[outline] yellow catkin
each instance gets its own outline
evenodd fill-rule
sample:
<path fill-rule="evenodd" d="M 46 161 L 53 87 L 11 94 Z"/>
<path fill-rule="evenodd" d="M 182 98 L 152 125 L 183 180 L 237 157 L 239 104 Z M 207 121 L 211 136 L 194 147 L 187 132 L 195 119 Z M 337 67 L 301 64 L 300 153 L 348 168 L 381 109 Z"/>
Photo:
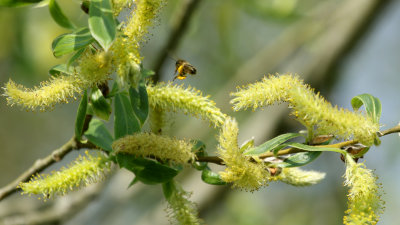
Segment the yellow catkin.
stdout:
<path fill-rule="evenodd" d="M 138 156 L 144 157 L 149 156 L 155 157 L 162 160 L 171 160 L 177 163 L 186 164 L 194 160 L 196 155 L 191 151 L 193 144 L 189 142 L 172 138 L 166 136 L 156 135 L 152 133 L 137 133 L 139 134 L 130 135 L 126 136 L 115 141 L 112 145 L 113 150 L 117 153 L 125 153 L 132 154 Z"/>
<path fill-rule="evenodd" d="M 128 8 L 131 7 L 133 1 L 131 0 L 112 0 L 113 12 L 114 16 L 118 16 L 120 13 L 124 8 Z"/>
<path fill-rule="evenodd" d="M 144 42 L 149 29 L 153 24 L 155 20 L 158 15 L 160 10 L 164 4 L 164 0 L 139 0 L 135 1 L 136 7 L 133 12 L 129 17 L 127 22 L 123 25 L 121 33 L 117 36 L 111 49 L 113 53 L 113 60 L 117 68 L 117 73 L 121 79 L 121 80 L 125 81 L 129 80 L 127 76 L 129 75 L 129 66 L 133 62 L 138 65 L 141 64 L 142 57 L 140 55 L 140 45 Z"/>
<path fill-rule="evenodd" d="M 325 177 L 325 173 L 323 173 L 315 171 L 305 171 L 295 167 L 296 168 L 283 168 L 281 173 L 279 174 L 278 179 L 283 182 L 294 186 L 308 186 L 316 184 L 320 182 Z"/>
<path fill-rule="evenodd" d="M 175 189 L 169 198 L 167 199 L 169 204 L 168 205 L 167 212 L 171 219 L 171 222 L 175 221 L 179 224 L 186 225 L 200 225 L 202 221 L 198 217 L 198 212 L 195 204 L 189 200 L 191 193 L 184 190 L 179 186 L 175 182 Z"/>
<path fill-rule="evenodd" d="M 215 106 L 215 102 L 209 99 L 209 96 L 202 96 L 202 93 L 194 88 L 189 87 L 185 88 L 181 85 L 174 85 L 170 82 L 168 83 L 160 83 L 156 85 L 148 85 L 147 89 L 149 100 L 150 107 L 159 109 L 165 111 L 178 111 L 207 120 L 213 125 L 217 127 L 221 126 L 224 122 L 226 115 L 221 112 L 220 109 Z"/>
<path fill-rule="evenodd" d="M 348 210 L 345 211 L 345 215 L 343 219 L 344 224 L 348 225 L 371 224 L 376 224 L 379 220 L 379 215 L 383 213 L 384 209 L 384 203 L 381 197 L 381 185 L 376 183 L 377 178 L 372 171 L 366 168 L 364 164 L 360 163 L 358 164 L 353 160 L 349 154 L 346 157 L 345 185 L 349 187 L 348 202 Z"/>
<path fill-rule="evenodd" d="M 133 61 L 138 66 L 141 62 L 141 57 L 139 53 L 140 43 L 143 42 L 148 33 L 148 29 L 153 23 L 164 3 L 164 0 L 139 0 L 134 2 L 136 3 L 136 8 L 122 29 L 118 34 L 108 52 L 91 52 L 88 48 L 79 59 L 79 65 L 75 68 L 76 74 L 69 76 L 62 76 L 55 78 L 51 78 L 50 81 L 44 82 L 38 87 L 31 89 L 16 84 L 10 80 L 6 85 L 4 95 L 7 99 L 9 105 L 19 105 L 30 110 L 34 110 L 38 108 L 43 111 L 52 108 L 55 104 L 68 102 L 69 99 L 74 98 L 75 94 L 80 94 L 82 91 L 95 85 L 103 83 L 108 80 L 111 73 L 116 70 L 123 80 L 125 80 Z M 125 7 L 129 6 L 131 3 L 125 0 L 112 0 L 115 7 L 114 13 L 117 14 Z"/>
<path fill-rule="evenodd" d="M 222 128 L 221 133 L 219 137 L 219 142 L 218 153 L 223 160 L 226 166 L 224 171 L 220 172 L 221 179 L 229 183 L 233 183 L 233 187 L 235 187 L 246 190 L 251 191 L 256 190 L 265 185 L 268 185 L 269 180 L 273 180 L 277 178 L 270 177 L 265 165 L 261 162 L 252 162 L 251 158 L 243 155 L 243 153 L 238 146 L 237 142 L 238 132 L 238 126 L 235 120 L 229 117 L 225 122 Z"/>
<path fill-rule="evenodd" d="M 52 109 L 56 103 L 68 103 L 69 100 L 73 98 L 76 92 L 80 93 L 82 89 L 79 84 L 79 79 L 73 76 L 62 76 L 50 78 L 50 81 L 42 82 L 40 86 L 32 89 L 25 88 L 24 86 L 15 83 L 10 79 L 4 88 L 4 95 L 7 99 L 7 103 L 12 106 L 17 105 L 21 106 L 30 110 L 34 110 L 38 108 L 43 111 L 47 109 Z"/>
<path fill-rule="evenodd" d="M 95 156 L 89 155 L 86 151 L 86 156 L 80 156 L 67 168 L 62 168 L 61 171 L 54 172 L 49 175 L 38 175 L 30 181 L 26 183 L 22 183 L 18 186 L 23 190 L 23 194 L 42 194 L 45 200 L 55 195 L 65 195 L 68 191 L 78 189 L 83 186 L 98 182 L 102 180 L 109 169 L 110 165 L 104 157 L 99 155 Z"/>
<path fill-rule="evenodd" d="M 234 109 L 238 110 L 250 107 L 254 109 L 270 105 L 276 102 L 288 102 L 293 111 L 293 115 L 301 122 L 309 128 L 315 128 L 315 134 L 333 134 L 340 138 L 347 139 L 352 137 L 364 144 L 368 146 L 372 145 L 379 129 L 379 124 L 374 122 L 370 117 L 365 116 L 358 112 L 351 112 L 345 109 L 334 107 L 322 97 L 319 93 L 315 94 L 313 89 L 303 83 L 298 76 L 289 74 L 280 76 L 270 76 L 257 83 L 249 85 L 238 90 L 238 92 L 231 94 L 236 97 L 231 100 Z"/>
<path fill-rule="evenodd" d="M 296 86 L 302 86 L 303 82 L 297 75 L 293 75 L 289 74 L 289 75 L 274 76 L 270 75 L 268 77 L 264 77 L 260 82 L 253 83 L 238 89 L 237 91 L 230 94 L 235 97 L 229 102 L 233 105 L 233 109 L 236 111 L 243 109 L 251 108 L 255 109 L 271 105 L 277 102 L 283 102 L 287 101 L 289 97 L 288 92 L 290 89 Z"/>
<path fill-rule="evenodd" d="M 42 82 L 40 86 L 29 89 L 15 83 L 11 79 L 4 88 L 4 96 L 6 96 L 9 105 L 18 105 L 31 110 L 39 109 L 43 111 L 48 109 L 52 109 L 57 103 L 67 103 L 71 99 L 75 99 L 75 95 L 80 93 L 84 90 L 97 84 L 101 84 L 108 80 L 112 70 L 112 66 L 110 62 L 111 59 L 108 54 L 103 52 L 95 53 L 91 53 L 90 51 L 86 51 L 80 58 L 77 74 L 69 75 L 62 75 L 58 77 L 53 77 L 48 81 Z"/>

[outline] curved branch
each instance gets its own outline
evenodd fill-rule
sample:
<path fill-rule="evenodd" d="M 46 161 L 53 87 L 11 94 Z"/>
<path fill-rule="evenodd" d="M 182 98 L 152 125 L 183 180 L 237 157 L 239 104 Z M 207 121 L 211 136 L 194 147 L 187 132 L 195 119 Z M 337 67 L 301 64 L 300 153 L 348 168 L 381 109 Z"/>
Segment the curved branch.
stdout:
<path fill-rule="evenodd" d="M 224 161 L 220 157 L 216 156 L 205 156 L 203 157 L 198 157 L 196 161 L 199 162 L 207 162 L 216 164 L 220 165 L 224 165 Z M 346 141 L 334 144 L 328 145 L 314 145 L 317 147 L 341 148 L 359 143 L 357 140 L 348 140 L 350 141 Z M 307 152 L 306 150 L 295 148 L 289 148 L 282 150 L 278 151 L 276 155 L 284 155 L 302 152 Z M 379 137 L 387 135 L 393 133 L 400 133 L 400 125 L 394 127 L 378 133 Z M 258 158 L 262 159 L 275 156 L 273 152 L 267 152 L 258 156 L 260 157 Z"/>
<path fill-rule="evenodd" d="M 53 164 L 59 161 L 67 154 L 73 150 L 77 150 L 83 148 L 92 148 L 95 146 L 90 143 L 83 144 L 77 141 L 76 141 L 75 137 L 73 137 L 61 147 L 53 151 L 51 154 L 44 158 L 36 160 L 36 161 L 29 169 L 24 172 L 16 179 L 7 185 L 0 189 L 0 201 L 10 195 L 14 193 L 18 190 L 17 186 L 22 182 L 27 182 L 33 175 L 38 173 L 42 171 Z"/>

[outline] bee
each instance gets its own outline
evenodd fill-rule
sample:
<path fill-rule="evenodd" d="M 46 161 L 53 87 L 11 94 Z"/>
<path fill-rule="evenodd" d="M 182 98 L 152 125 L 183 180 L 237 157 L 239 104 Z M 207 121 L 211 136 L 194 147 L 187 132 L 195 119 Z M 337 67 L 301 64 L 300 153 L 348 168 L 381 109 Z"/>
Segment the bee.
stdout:
<path fill-rule="evenodd" d="M 179 79 L 181 80 L 186 79 L 187 75 L 187 74 L 194 75 L 195 75 L 197 71 L 195 67 L 193 66 L 188 62 L 184 60 L 180 59 L 179 58 L 176 62 L 175 67 L 175 71 L 174 75 L 177 74 L 174 78 L 173 81 L 178 78 Z"/>

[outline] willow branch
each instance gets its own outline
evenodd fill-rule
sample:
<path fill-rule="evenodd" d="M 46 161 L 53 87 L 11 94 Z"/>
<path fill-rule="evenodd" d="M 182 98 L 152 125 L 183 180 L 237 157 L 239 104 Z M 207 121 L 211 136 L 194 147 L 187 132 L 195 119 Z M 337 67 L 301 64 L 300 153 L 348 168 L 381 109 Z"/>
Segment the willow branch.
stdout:
<path fill-rule="evenodd" d="M 395 133 L 400 133 L 400 124 L 394 127 L 381 132 L 378 132 L 378 136 L 380 137 L 384 136 L 388 134 Z"/>
<path fill-rule="evenodd" d="M 160 53 L 157 59 L 154 67 L 155 75 L 152 77 L 154 82 L 160 81 L 160 75 L 161 69 L 165 61 L 168 56 L 168 52 L 173 52 L 177 47 L 179 43 L 187 29 L 189 21 L 201 0 L 186 0 L 184 5 L 181 10 L 182 11 L 181 15 L 178 19 L 178 23 L 173 29 L 168 39 L 167 43 L 160 51 Z"/>
<path fill-rule="evenodd" d="M 62 224 L 64 223 L 78 213 L 82 212 L 89 204 L 99 197 L 104 187 L 106 182 L 102 182 L 86 188 L 85 190 L 77 193 L 71 194 L 69 198 L 59 199 L 51 207 L 43 209 L 38 208 L 37 210 L 20 215 L 14 215 L 4 218 L 0 223 L 1 224 L 15 225 L 20 224 L 42 225 L 45 224 Z"/>
<path fill-rule="evenodd" d="M 42 171 L 53 164 L 59 161 L 67 154 L 73 150 L 77 150 L 83 148 L 92 148 L 95 146 L 90 143 L 83 144 L 77 141 L 74 136 L 71 139 L 58 149 L 54 150 L 51 154 L 44 158 L 36 160 L 36 161 L 29 169 L 24 172 L 16 179 L 7 185 L 0 189 L 0 200 L 1 200 L 12 194 L 16 192 L 18 188 L 16 187 L 22 182 L 27 182 L 33 175 L 38 173 Z"/>
<path fill-rule="evenodd" d="M 297 153 L 302 152 L 307 152 L 307 150 L 300 149 L 296 148 L 288 148 L 286 149 L 278 151 L 275 155 L 273 152 L 267 152 L 258 156 L 261 159 L 267 158 L 269 157 L 285 155 Z M 348 140 L 350 141 L 346 141 L 338 143 L 327 145 L 315 145 L 316 147 L 333 148 L 341 148 L 359 143 L 357 140 Z M 196 161 L 199 162 L 207 162 L 216 164 L 220 165 L 224 165 L 223 161 L 220 157 L 216 156 L 205 156 L 203 157 L 197 157 Z M 378 136 L 381 137 L 389 134 L 396 133 L 400 133 L 400 125 L 394 127 L 378 133 Z"/>

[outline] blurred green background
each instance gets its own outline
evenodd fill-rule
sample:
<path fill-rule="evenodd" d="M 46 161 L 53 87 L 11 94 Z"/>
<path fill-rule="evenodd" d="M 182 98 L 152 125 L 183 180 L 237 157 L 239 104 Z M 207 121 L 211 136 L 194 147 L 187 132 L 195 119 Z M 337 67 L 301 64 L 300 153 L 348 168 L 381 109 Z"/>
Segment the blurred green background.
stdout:
<path fill-rule="evenodd" d="M 290 118 L 284 104 L 256 111 L 233 112 L 229 103 L 229 94 L 239 86 L 258 80 L 268 73 L 297 73 L 331 102 L 341 107 L 350 108 L 350 99 L 357 94 L 368 93 L 380 98 L 383 108 L 381 122 L 383 130 L 395 126 L 400 120 L 399 86 L 400 82 L 400 1 L 364 0 L 301 0 L 202 0 L 190 19 L 188 28 L 171 54 L 187 60 L 197 68 L 198 74 L 185 80 L 176 82 L 195 87 L 211 97 L 224 112 L 238 119 L 240 130 L 239 143 L 254 136 L 257 145 L 278 134 L 303 129 Z M 320 184 L 305 188 L 297 188 L 276 182 L 253 193 L 239 191 L 226 187 L 211 186 L 203 183 L 198 172 L 191 169 L 178 177 L 185 189 L 193 192 L 192 199 L 198 203 L 201 216 L 207 224 L 330 225 L 341 224 L 346 205 L 346 190 L 343 186 L 344 165 L 337 154 L 326 153 L 305 168 L 326 172 L 327 176 Z M 0 83 L 2 87 L 10 78 L 19 83 L 32 87 L 49 78 L 48 70 L 55 64 L 63 63 L 67 58 L 55 59 L 51 52 L 51 42 L 57 36 L 68 31 L 59 27 L 51 18 L 47 7 L 24 7 L 20 8 L 0 8 Z M 58 106 L 51 112 L 27 112 L 17 107 L 7 107 L 5 98 L 1 96 L 0 101 L 0 187 L 6 185 L 34 163 L 36 159 L 44 157 L 63 144 L 72 136 L 78 101 Z M 102 192 L 94 194 L 87 202 L 87 207 L 76 208 L 76 212 L 66 215 L 61 215 L 48 224 L 108 224 L 168 224 L 161 187 L 138 184 L 127 189 L 133 176 L 121 169 L 105 182 Z M 380 224 L 397 224 L 400 199 L 398 193 L 400 165 L 399 147 L 400 139 L 396 133 L 382 138 L 382 145 L 372 148 L 363 160 L 369 168 L 375 170 L 385 190 L 386 211 L 382 216 Z M 71 199 L 78 198 L 87 190 L 83 190 L 53 201 L 43 202 L 34 197 L 14 195 L 0 202 L 0 224 L 22 224 L 54 206 L 66 208 Z M 185 11 L 186 0 L 170 0 L 165 7 L 142 50 L 145 68 L 153 69 L 169 35 Z M 179 114 L 171 115 L 168 135 L 204 140 L 211 155 L 216 149 L 216 132 L 205 122 Z M 58 0 L 64 11 L 76 24 L 85 25 L 88 17 L 80 12 L 79 1 Z M 161 69 L 161 80 L 172 80 L 175 62 L 167 58 Z M 77 156 L 78 152 L 72 152 L 61 162 L 49 168 L 47 172 L 67 164 Z"/>

